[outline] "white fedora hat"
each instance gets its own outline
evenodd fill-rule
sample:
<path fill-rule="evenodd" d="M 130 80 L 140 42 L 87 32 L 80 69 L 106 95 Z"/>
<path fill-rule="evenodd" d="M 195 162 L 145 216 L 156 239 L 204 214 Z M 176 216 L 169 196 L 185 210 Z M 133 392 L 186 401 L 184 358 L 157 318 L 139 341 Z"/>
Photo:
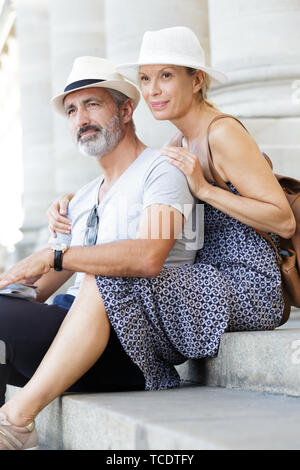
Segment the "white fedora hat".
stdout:
<path fill-rule="evenodd" d="M 63 93 L 52 98 L 51 102 L 55 110 L 61 114 L 65 114 L 63 103 L 66 96 L 70 93 L 81 89 L 95 87 L 107 88 L 119 91 L 133 100 L 135 109 L 138 104 L 140 99 L 140 94 L 137 88 L 132 84 L 128 82 L 118 73 L 117 73 L 115 65 L 107 59 L 89 56 L 77 57 L 73 64 L 72 70 L 69 76 Z"/>
<path fill-rule="evenodd" d="M 205 54 L 196 35 L 189 28 L 182 26 L 167 28 L 156 31 L 148 31 L 144 34 L 139 57 L 138 63 L 131 63 L 121 64 L 117 66 L 117 71 L 134 83 L 138 83 L 138 70 L 141 65 L 164 64 L 184 66 L 196 69 L 202 70 L 208 74 L 211 78 L 213 83 L 223 83 L 228 80 L 227 76 L 221 72 L 205 65 Z"/>

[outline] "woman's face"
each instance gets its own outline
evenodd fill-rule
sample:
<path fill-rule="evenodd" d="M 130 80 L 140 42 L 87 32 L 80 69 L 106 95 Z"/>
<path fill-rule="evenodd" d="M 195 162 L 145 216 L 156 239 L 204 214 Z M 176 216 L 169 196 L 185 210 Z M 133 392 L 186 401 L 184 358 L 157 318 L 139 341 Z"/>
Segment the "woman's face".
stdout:
<path fill-rule="evenodd" d="M 185 67 L 172 65 L 144 65 L 139 67 L 139 83 L 142 94 L 154 117 L 158 120 L 176 120 L 182 118 L 190 108 L 195 95 L 199 90 L 200 87 L 195 86 L 195 77 L 188 74 Z"/>

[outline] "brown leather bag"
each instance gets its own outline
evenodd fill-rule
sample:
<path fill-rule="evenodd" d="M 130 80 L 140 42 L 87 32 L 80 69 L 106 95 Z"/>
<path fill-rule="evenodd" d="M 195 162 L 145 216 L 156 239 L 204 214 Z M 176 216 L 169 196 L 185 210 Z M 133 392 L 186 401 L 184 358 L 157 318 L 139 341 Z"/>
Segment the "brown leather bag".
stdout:
<path fill-rule="evenodd" d="M 296 230 L 292 238 L 288 239 L 284 239 L 280 237 L 280 251 L 277 247 L 267 233 L 255 229 L 257 233 L 264 237 L 272 246 L 276 252 L 277 261 L 281 271 L 282 283 L 285 306 L 283 316 L 280 325 L 284 324 L 288 319 L 290 314 L 291 306 L 300 307 L 300 181 L 286 176 L 275 174 L 275 175 L 285 194 L 295 217 L 296 221 Z M 229 117 L 234 119 L 240 123 L 244 128 L 248 132 L 244 125 L 236 117 L 226 114 L 222 114 L 214 118 L 209 125 L 207 132 L 207 146 L 208 150 L 207 154 L 209 167 L 212 175 L 216 183 L 222 188 L 229 191 L 230 190 L 217 171 L 213 163 L 212 153 L 209 142 L 209 137 L 212 124 L 216 121 L 222 118 Z M 273 170 L 272 162 L 269 157 L 264 153 L 263 154 Z"/>

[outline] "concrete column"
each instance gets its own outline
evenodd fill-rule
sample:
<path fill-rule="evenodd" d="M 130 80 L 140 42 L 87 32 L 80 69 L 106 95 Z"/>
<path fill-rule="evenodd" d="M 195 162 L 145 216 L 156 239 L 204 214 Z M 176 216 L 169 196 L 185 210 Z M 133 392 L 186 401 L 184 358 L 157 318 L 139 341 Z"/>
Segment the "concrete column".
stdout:
<path fill-rule="evenodd" d="M 50 4 L 51 26 L 52 79 L 52 94 L 56 95 L 62 92 L 71 69 L 74 59 L 79 56 L 89 55 L 105 57 L 104 4 L 103 0 L 57 0 L 51 0 Z M 76 190 L 99 174 L 99 166 L 93 159 L 80 155 L 72 141 L 69 132 L 66 119 L 53 112 L 54 134 L 54 144 L 53 163 L 55 167 L 55 190 L 57 194 Z"/>
<path fill-rule="evenodd" d="M 153 0 L 145 5 L 145 1 L 135 0 L 125 1 L 121 0 L 105 0 L 107 42 L 107 54 L 109 58 L 117 63 L 134 62 L 138 60 L 139 50 L 144 32 L 148 30 L 155 30 L 163 28 L 182 25 L 190 27 L 198 37 L 205 51 L 209 63 L 209 40 L 207 0 L 171 0 Z M 135 112 L 134 119 L 136 124 L 138 136 L 148 145 L 154 147 L 159 147 L 163 144 L 176 132 L 172 124 L 165 122 L 156 122 L 143 99 Z"/>
<path fill-rule="evenodd" d="M 20 111 L 21 105 L 20 98 L 19 75 L 19 59 L 17 43 L 14 33 L 14 21 L 13 21 L 5 43 L 0 53 L 0 147 L 1 161 L 0 184 L 0 256 L 1 259 L 1 244 L 6 247 L 8 251 L 12 251 L 16 243 L 22 239 L 22 235 L 19 229 L 23 223 L 24 217 L 21 198 L 23 193 L 23 172 L 22 149 L 22 129 Z"/>
<path fill-rule="evenodd" d="M 230 0 L 230 9 L 224 0 L 209 0 L 209 14 L 212 64 L 227 73 L 230 79 L 230 83 L 212 91 L 210 97 L 222 110 L 242 118 L 261 146 L 270 156 L 274 163 L 275 171 L 300 176 L 300 168 L 298 163 L 300 147 L 300 136 L 299 132 L 300 118 L 299 82 L 300 76 L 300 0 L 274 0 L 243 2 L 239 0 Z"/>
<path fill-rule="evenodd" d="M 48 0 L 18 0 L 15 2 L 16 8 L 16 32 L 19 49 L 19 56 L 21 99 L 21 107 L 23 142 L 24 192 L 23 201 L 23 206 L 25 210 L 25 220 L 22 229 L 24 236 L 23 242 L 18 247 L 19 258 L 33 251 L 35 244 L 37 233 L 46 223 L 45 210 L 54 197 L 54 181 L 52 151 L 52 117 L 49 102 L 51 94 L 51 77 L 49 35 L 49 21 Z"/>

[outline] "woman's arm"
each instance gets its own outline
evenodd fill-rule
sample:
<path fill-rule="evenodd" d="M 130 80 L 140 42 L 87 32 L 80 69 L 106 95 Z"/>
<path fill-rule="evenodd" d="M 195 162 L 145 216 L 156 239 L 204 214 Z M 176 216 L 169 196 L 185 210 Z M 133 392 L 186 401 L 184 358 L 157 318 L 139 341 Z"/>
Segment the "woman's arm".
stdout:
<path fill-rule="evenodd" d="M 295 232 L 295 219 L 285 195 L 275 176 L 252 137 L 235 121 L 228 119 L 224 120 L 215 123 L 210 136 L 210 144 L 215 166 L 225 181 L 230 181 L 236 188 L 242 197 L 220 188 L 213 186 L 206 181 L 198 158 L 187 150 L 182 148 L 168 148 L 164 151 L 170 157 L 170 162 L 182 170 L 187 177 L 191 191 L 195 196 L 232 217 L 258 230 L 276 233 L 285 238 L 290 238 Z"/>
<path fill-rule="evenodd" d="M 38 287 L 38 293 L 36 301 L 39 302 L 44 302 L 64 284 L 74 273 L 74 272 L 63 270 L 59 272 L 52 269 L 47 273 L 45 274 L 37 281 L 33 284 Z"/>

